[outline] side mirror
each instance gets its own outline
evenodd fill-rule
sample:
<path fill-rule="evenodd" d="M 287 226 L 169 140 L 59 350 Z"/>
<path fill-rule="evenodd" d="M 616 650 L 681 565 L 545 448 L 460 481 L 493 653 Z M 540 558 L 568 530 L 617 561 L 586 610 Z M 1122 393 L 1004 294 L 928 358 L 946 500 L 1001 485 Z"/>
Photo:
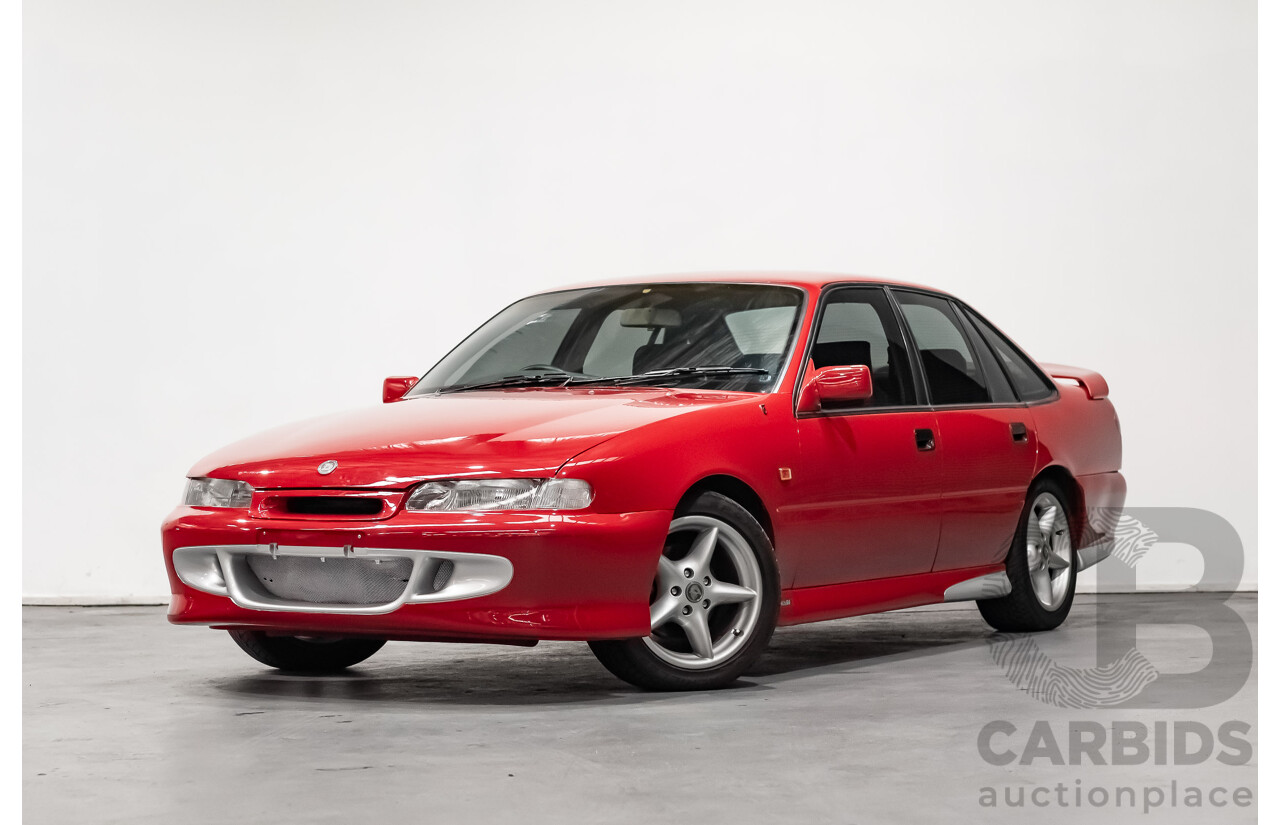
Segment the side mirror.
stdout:
<path fill-rule="evenodd" d="M 415 376 L 400 376 L 385 378 L 383 385 L 383 402 L 388 403 L 399 400 L 418 383 L 419 378 Z"/>
<path fill-rule="evenodd" d="M 817 369 L 802 387 L 798 405 L 798 412 L 815 412 L 821 410 L 825 404 L 859 401 L 872 398 L 872 380 L 869 367 L 865 365 L 854 365 L 850 366 L 830 366 Z"/>

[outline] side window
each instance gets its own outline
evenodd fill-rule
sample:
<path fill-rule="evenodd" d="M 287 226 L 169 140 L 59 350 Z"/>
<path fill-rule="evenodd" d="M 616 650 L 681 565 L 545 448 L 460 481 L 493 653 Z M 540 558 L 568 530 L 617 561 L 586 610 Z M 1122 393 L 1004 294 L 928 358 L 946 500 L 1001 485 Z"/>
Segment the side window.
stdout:
<path fill-rule="evenodd" d="M 856 407 L 909 405 L 917 403 L 913 380 L 904 339 L 887 297 L 881 288 L 841 288 L 830 294 L 823 305 L 810 355 L 813 367 L 865 365 L 871 368 L 873 395 L 870 400 L 857 403 Z"/>
<path fill-rule="evenodd" d="M 1005 369 L 1019 397 L 1024 401 L 1035 401 L 1050 397 L 1054 393 L 1054 388 L 1025 355 L 977 314 L 966 308 L 966 316 L 977 329 L 981 336 L 992 349 Z"/>
<path fill-rule="evenodd" d="M 992 398 L 984 375 L 961 329 L 959 320 L 950 302 L 938 296 L 895 290 L 895 294 L 919 351 L 932 402 L 937 405 L 988 403 Z"/>
<path fill-rule="evenodd" d="M 968 340 L 974 348 L 986 379 L 992 400 L 997 403 L 1016 403 L 1018 399 L 1010 383 L 992 350 L 979 334 L 965 314 L 960 311 L 959 316 Z"/>

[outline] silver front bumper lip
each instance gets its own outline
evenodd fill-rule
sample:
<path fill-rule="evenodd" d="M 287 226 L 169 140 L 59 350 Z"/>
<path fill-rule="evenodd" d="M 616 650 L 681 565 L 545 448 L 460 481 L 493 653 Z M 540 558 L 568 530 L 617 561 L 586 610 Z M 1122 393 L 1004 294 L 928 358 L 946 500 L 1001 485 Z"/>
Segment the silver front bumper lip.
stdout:
<path fill-rule="evenodd" d="M 238 607 L 265 611 L 373 615 L 389 613 L 406 604 L 445 602 L 490 595 L 509 585 L 514 573 L 512 563 L 504 557 L 483 554 L 353 547 L 325 547 L 244 544 L 183 547 L 173 550 L 174 570 L 184 584 L 203 592 L 230 597 Z M 413 563 L 405 587 L 397 599 L 380 604 L 331 604 L 281 599 L 265 589 L 249 568 L 248 558 L 254 556 L 378 560 L 409 559 Z M 445 562 L 453 566 L 443 586 L 437 587 L 436 578 Z"/>

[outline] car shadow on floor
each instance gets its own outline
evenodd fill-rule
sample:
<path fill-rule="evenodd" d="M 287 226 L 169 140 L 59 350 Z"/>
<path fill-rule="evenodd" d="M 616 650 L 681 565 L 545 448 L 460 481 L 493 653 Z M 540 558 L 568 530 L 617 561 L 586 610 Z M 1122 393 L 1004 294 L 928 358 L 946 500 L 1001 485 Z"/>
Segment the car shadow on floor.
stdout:
<path fill-rule="evenodd" d="M 959 610 L 875 615 L 777 630 L 764 656 L 727 690 L 702 693 L 651 693 L 634 688 L 613 677 L 596 660 L 584 643 L 545 643 L 533 649 L 466 645 L 439 647 L 422 657 L 416 642 L 390 646 L 364 664 L 339 675 L 315 676 L 267 671 L 210 680 L 209 686 L 235 695 L 260 699 L 313 700 L 326 703 L 395 703 L 512 706 L 560 705 L 576 703 L 631 704 L 679 699 L 717 702 L 726 695 L 768 690 L 781 683 L 829 672 L 887 666 L 906 659 L 937 655 L 984 643 L 993 633 L 974 611 Z"/>
<path fill-rule="evenodd" d="M 983 622 L 976 611 L 948 610 L 942 611 L 877 614 L 832 622 L 803 625 L 777 630 L 768 650 L 744 677 L 774 684 L 832 669 L 846 670 L 893 664 L 889 659 L 896 661 L 951 652 L 966 646 L 981 645 L 994 636 L 994 631 Z"/>

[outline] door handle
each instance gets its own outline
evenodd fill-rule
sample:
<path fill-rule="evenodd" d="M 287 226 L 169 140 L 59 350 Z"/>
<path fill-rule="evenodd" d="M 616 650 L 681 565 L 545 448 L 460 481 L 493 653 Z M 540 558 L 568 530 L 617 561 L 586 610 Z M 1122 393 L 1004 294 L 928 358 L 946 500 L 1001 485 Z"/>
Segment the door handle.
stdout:
<path fill-rule="evenodd" d="M 931 451 L 935 449 L 934 435 L 932 429 L 915 429 L 915 436 L 916 446 L 919 451 Z"/>
<path fill-rule="evenodd" d="M 1025 443 L 1028 439 L 1028 431 L 1026 425 L 1021 422 L 1015 422 L 1010 424 L 1010 428 L 1012 439 L 1015 443 Z"/>

